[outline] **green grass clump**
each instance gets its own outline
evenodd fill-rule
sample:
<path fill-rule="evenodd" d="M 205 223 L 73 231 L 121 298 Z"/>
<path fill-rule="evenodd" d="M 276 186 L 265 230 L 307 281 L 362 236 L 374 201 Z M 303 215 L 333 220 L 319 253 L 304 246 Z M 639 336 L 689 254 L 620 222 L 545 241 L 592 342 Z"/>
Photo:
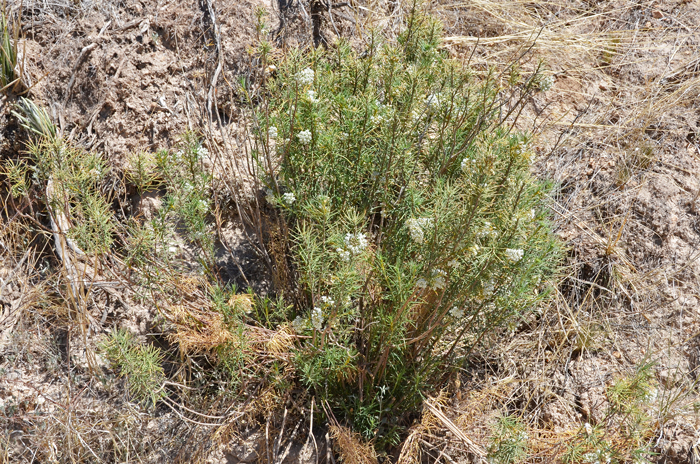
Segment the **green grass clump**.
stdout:
<path fill-rule="evenodd" d="M 126 378 L 129 391 L 133 398 L 142 403 L 152 405 L 165 396 L 163 385 L 165 378 L 161 362 L 163 355 L 156 346 L 139 344 L 133 335 L 125 330 L 112 331 L 100 346 L 109 361 L 119 370 L 120 374 Z"/>
<path fill-rule="evenodd" d="M 514 464 L 524 461 L 527 456 L 528 446 L 528 437 L 525 425 L 520 419 L 514 416 L 503 415 L 498 417 L 493 427 L 491 439 L 491 445 L 489 449 L 489 462 L 496 464 Z"/>
<path fill-rule="evenodd" d="M 16 76 L 16 72 L 18 61 L 17 45 L 18 39 L 18 29 L 15 24 L 15 34 L 11 30 L 10 23 L 5 13 L 5 3 L 1 5 L 3 11 L 0 11 L 0 91 L 3 91 L 12 86 L 18 81 L 18 76 Z"/>
<path fill-rule="evenodd" d="M 629 462 L 642 463 L 651 462 L 653 454 L 650 450 L 654 447 L 655 428 L 659 425 L 651 413 L 656 407 L 657 391 L 653 381 L 654 374 L 651 363 L 646 363 L 637 367 L 634 373 L 615 379 L 607 388 L 606 392 L 608 403 L 605 415 L 599 423 L 593 424 L 586 423 L 580 432 L 570 440 L 562 459 L 564 463 L 593 462 L 611 462 L 616 463 Z"/>
<path fill-rule="evenodd" d="M 100 189 L 100 184 L 107 172 L 107 168 L 102 158 L 93 153 L 71 146 L 59 138 L 43 138 L 28 144 L 28 153 L 31 159 L 32 179 L 38 191 L 46 191 L 46 202 L 55 214 L 64 214 L 69 222 L 68 237 L 75 241 L 80 250 L 89 255 L 98 255 L 106 253 L 112 245 L 115 226 L 110 206 Z M 50 181 L 52 188 L 45 187 Z"/>
<path fill-rule="evenodd" d="M 162 213 L 165 219 L 171 219 L 179 221 L 179 228 L 186 238 L 196 245 L 201 252 L 201 264 L 206 271 L 213 272 L 214 265 L 214 236 L 210 219 L 212 205 L 211 188 L 212 177 L 203 166 L 203 159 L 208 156 L 208 152 L 197 135 L 191 132 L 185 132 L 174 149 L 161 151 L 156 154 L 156 168 L 159 175 L 164 181 L 167 193 L 164 199 Z"/>
<path fill-rule="evenodd" d="M 294 306 L 290 324 L 299 336 L 295 359 L 300 380 L 366 439 L 374 439 L 379 447 L 397 444 L 402 431 L 419 410 L 425 392 L 438 387 L 488 335 L 504 327 L 513 328 L 546 294 L 543 284 L 559 264 L 559 250 L 547 220 L 547 185 L 530 176 L 531 155 L 528 135 L 512 131 L 499 96 L 514 89 L 500 87 L 500 78 L 490 71 L 478 75 L 440 50 L 441 27 L 437 21 L 414 13 L 397 43 L 387 43 L 376 37 L 362 55 L 343 42 L 331 51 L 317 50 L 308 55 L 293 53 L 277 64 L 277 79 L 268 83 L 263 102 L 258 107 L 255 157 L 265 173 L 269 202 L 281 210 L 288 232 L 284 239 L 297 276 L 296 282 L 284 291 Z M 517 84 L 524 93 L 537 90 L 538 75 Z"/>
<path fill-rule="evenodd" d="M 26 158 L 7 161 L 4 166 L 13 196 L 43 200 L 48 207 L 51 218 L 75 243 L 82 252 L 92 255 L 105 254 L 112 246 L 115 224 L 110 204 L 101 190 L 101 184 L 108 171 L 106 164 L 99 155 L 73 146 L 58 135 L 57 130 L 46 111 L 30 100 L 22 98 L 17 104 L 17 110 L 12 112 L 31 137 L 27 144 Z"/>

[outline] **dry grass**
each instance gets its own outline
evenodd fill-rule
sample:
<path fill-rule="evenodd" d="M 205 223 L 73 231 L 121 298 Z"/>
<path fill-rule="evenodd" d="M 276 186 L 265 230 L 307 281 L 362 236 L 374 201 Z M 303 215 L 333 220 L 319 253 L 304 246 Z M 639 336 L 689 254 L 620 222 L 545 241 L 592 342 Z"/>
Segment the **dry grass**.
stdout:
<path fill-rule="evenodd" d="M 338 425 L 332 425 L 328 428 L 333 441 L 334 449 L 338 455 L 341 462 L 345 464 L 377 464 L 378 460 L 372 444 L 363 442 L 358 435 L 354 433 L 348 428 Z"/>

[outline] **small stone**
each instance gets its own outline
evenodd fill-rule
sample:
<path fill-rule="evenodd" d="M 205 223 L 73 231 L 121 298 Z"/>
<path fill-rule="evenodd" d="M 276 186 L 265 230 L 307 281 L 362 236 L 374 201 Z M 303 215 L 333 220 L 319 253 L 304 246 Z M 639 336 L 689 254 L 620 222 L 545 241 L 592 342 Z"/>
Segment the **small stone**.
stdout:
<path fill-rule="evenodd" d="M 656 19 L 663 19 L 664 17 L 664 13 L 659 10 L 655 10 L 652 12 L 652 16 Z"/>

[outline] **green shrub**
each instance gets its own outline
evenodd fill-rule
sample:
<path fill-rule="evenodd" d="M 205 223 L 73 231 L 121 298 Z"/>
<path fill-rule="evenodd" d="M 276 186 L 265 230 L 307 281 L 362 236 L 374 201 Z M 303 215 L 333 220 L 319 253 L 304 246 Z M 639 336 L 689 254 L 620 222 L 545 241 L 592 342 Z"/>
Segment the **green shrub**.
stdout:
<path fill-rule="evenodd" d="M 544 295 L 543 282 L 558 265 L 560 253 L 545 216 L 548 186 L 530 177 L 531 155 L 527 135 L 513 132 L 500 116 L 504 105 L 499 96 L 505 91 L 494 72 L 477 74 L 440 50 L 441 27 L 436 20 L 415 14 L 397 43 L 386 43 L 376 37 L 362 56 L 342 42 L 332 51 L 316 50 L 308 55 L 293 53 L 278 65 L 277 79 L 270 81 L 255 117 L 257 124 L 255 157 L 265 173 L 269 202 L 282 210 L 287 226 L 287 248 L 297 272 L 297 286 L 286 289 L 287 296 L 294 295 L 296 316 L 291 325 L 300 336 L 296 359 L 301 380 L 367 439 L 376 439 L 379 446 L 397 443 L 401 431 L 420 408 L 424 392 L 437 386 L 486 336 L 501 327 L 513 327 Z M 520 84 L 520 92 L 537 91 L 538 74 Z"/>
<path fill-rule="evenodd" d="M 27 158 L 15 161 L 9 160 L 5 163 L 4 170 L 10 183 L 11 192 L 14 197 L 25 197 L 31 195 L 43 197 L 54 222 L 69 230 L 64 230 L 67 234 L 83 252 L 94 255 L 107 252 L 112 244 L 115 225 L 110 205 L 101 190 L 101 183 L 108 170 L 104 160 L 96 154 L 73 146 L 58 136 L 56 128 L 45 110 L 28 99 L 20 98 L 13 113 L 22 127 L 26 129 L 30 136 L 27 146 Z"/>
<path fill-rule="evenodd" d="M 139 344 L 133 335 L 125 329 L 111 332 L 100 347 L 107 357 L 119 371 L 122 376 L 126 377 L 129 393 L 139 402 L 152 405 L 165 396 L 163 385 L 165 378 L 161 362 L 163 355 L 156 346 Z"/>
<path fill-rule="evenodd" d="M 525 425 L 519 418 L 512 416 L 504 415 L 498 417 L 493 427 L 491 439 L 491 444 L 489 448 L 489 462 L 496 464 L 513 464 L 524 461 L 527 456 L 528 446 L 528 437 Z"/>
<path fill-rule="evenodd" d="M 599 423 L 593 425 L 588 423 L 568 442 L 562 461 L 566 463 L 627 462 L 642 463 L 651 462 L 653 454 L 650 450 L 654 447 L 655 429 L 659 424 L 651 413 L 656 407 L 657 391 L 653 384 L 653 364 L 645 363 L 638 366 L 634 373 L 614 380 L 606 389 L 608 403 L 605 415 Z"/>
<path fill-rule="evenodd" d="M 157 175 L 149 174 L 152 178 L 158 177 L 163 178 L 167 193 L 164 198 L 161 220 L 170 219 L 179 221 L 178 228 L 185 238 L 195 244 L 201 251 L 201 263 L 204 269 L 211 271 L 214 265 L 214 244 L 212 228 L 208 219 L 211 213 L 212 202 L 211 197 L 211 186 L 212 176 L 204 169 L 203 160 L 209 154 L 199 138 L 193 132 L 186 132 L 181 137 L 177 145 L 171 150 L 162 150 L 156 154 L 156 165 Z"/>
<path fill-rule="evenodd" d="M 105 253 L 111 248 L 115 224 L 110 206 L 100 189 L 100 183 L 108 170 L 104 161 L 96 154 L 71 146 L 59 138 L 43 138 L 28 144 L 28 152 L 32 161 L 32 178 L 36 187 L 46 191 L 46 200 L 54 214 L 64 214 L 69 222 L 68 237 L 74 240 L 79 248 L 84 252 L 91 255 Z M 43 187 L 50 184 L 51 188 Z"/>

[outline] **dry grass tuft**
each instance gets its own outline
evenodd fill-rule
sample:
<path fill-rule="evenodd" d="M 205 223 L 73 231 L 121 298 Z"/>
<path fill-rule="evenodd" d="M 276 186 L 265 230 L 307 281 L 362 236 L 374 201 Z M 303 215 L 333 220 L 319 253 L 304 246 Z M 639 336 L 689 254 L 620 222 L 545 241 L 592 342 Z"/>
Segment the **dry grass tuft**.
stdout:
<path fill-rule="evenodd" d="M 221 314 L 210 310 L 202 309 L 196 310 L 183 305 L 175 305 L 170 307 L 169 311 L 175 324 L 175 332 L 168 335 L 171 341 L 178 344 L 183 353 L 202 353 L 209 352 L 231 340 L 232 336 L 225 324 Z"/>
<path fill-rule="evenodd" d="M 332 425 L 328 428 L 333 441 L 334 449 L 338 455 L 342 464 L 378 464 L 378 460 L 372 444 L 362 442 L 358 434 L 354 433 L 349 429 L 340 425 Z"/>

